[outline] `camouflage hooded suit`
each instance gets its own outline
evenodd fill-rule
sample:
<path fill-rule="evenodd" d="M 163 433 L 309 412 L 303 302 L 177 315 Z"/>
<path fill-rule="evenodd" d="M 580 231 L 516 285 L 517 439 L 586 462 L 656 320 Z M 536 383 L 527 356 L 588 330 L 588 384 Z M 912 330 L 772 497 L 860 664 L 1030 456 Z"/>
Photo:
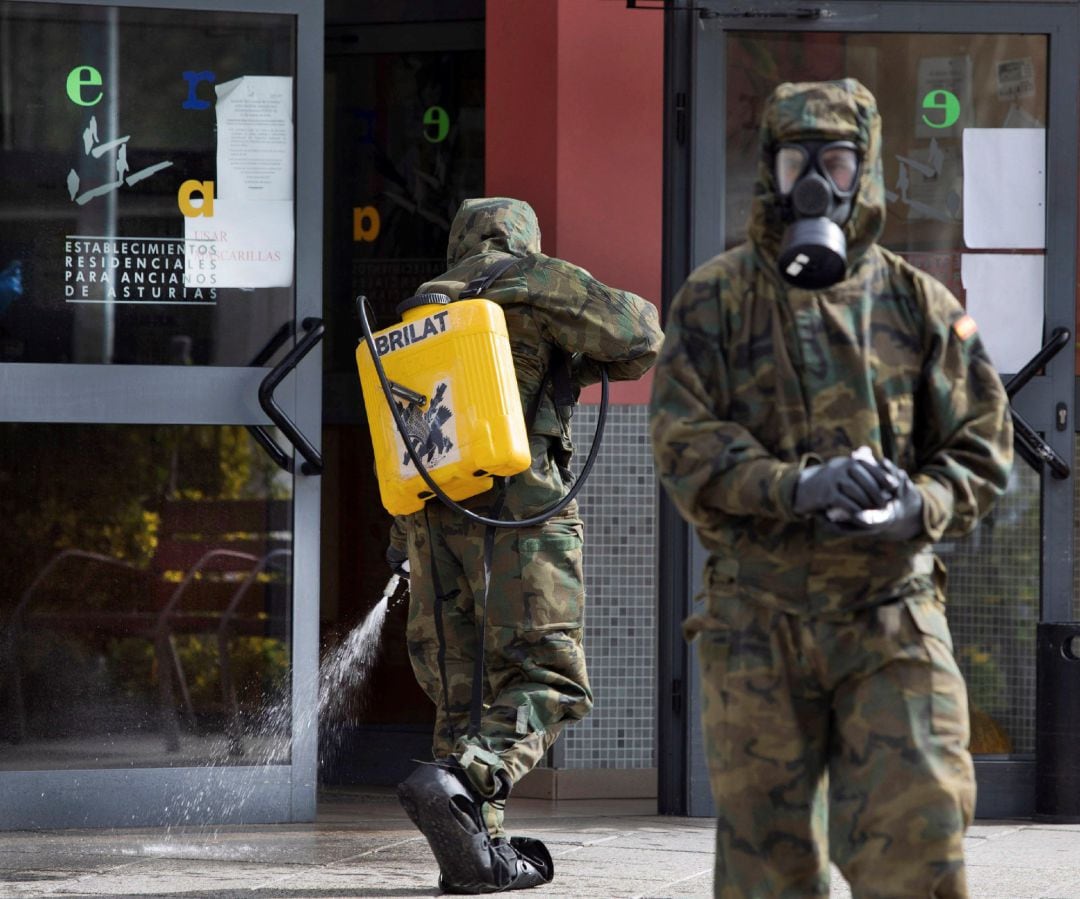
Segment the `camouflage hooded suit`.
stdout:
<path fill-rule="evenodd" d="M 885 213 L 880 151 L 880 120 L 872 94 L 851 79 L 823 84 L 780 85 L 765 106 L 761 136 L 762 156 L 746 242 L 698 267 L 680 290 L 671 310 L 651 401 L 651 435 L 662 485 L 710 553 L 704 574 L 703 608 L 684 623 L 685 635 L 698 640 L 704 692 L 703 720 L 712 789 L 718 810 L 715 893 L 724 897 L 826 897 L 830 855 L 860 896 L 966 896 L 961 837 L 973 814 L 974 785 L 965 684 L 955 662 L 944 607 L 944 567 L 931 551 L 934 540 L 969 533 L 1005 488 L 1012 461 L 1012 433 L 1006 395 L 971 319 L 944 286 L 877 244 Z M 853 140 L 861 157 L 856 203 L 846 224 L 847 268 L 843 281 L 820 291 L 795 289 L 780 278 L 776 260 L 783 229 L 772 168 L 772 151 L 781 141 Z M 792 499 L 801 470 L 865 445 L 908 472 L 922 498 L 922 532 L 906 542 L 836 535 L 820 518 L 796 516 Z"/>
<path fill-rule="evenodd" d="M 575 501 L 541 526 L 497 530 L 487 599 L 484 706 L 479 734 L 468 736 L 476 636 L 475 598 L 483 595 L 483 528 L 433 499 L 424 510 L 395 520 L 390 542 L 409 553 L 411 596 L 406 638 L 416 678 L 437 707 L 433 757 L 457 756 L 480 795 L 490 798 L 499 793 L 496 771 L 515 783 L 539 761 L 568 720 L 581 719 L 591 710 L 592 698 L 582 645 L 585 603 L 582 563 L 583 530 Z M 502 307 L 506 320 L 523 410 L 531 409 L 555 347 L 571 357 L 573 386 L 582 387 L 599 379 L 597 363 L 605 364 L 611 380 L 637 379 L 655 362 L 661 338 L 655 306 L 636 295 L 605 286 L 579 267 L 541 253 L 538 220 L 529 204 L 512 198 L 466 199 L 453 221 L 448 247 L 448 271 L 417 292 L 441 292 L 455 299 L 468 283 L 511 254 L 519 259 L 482 294 Z M 565 496 L 574 479 L 568 467 L 573 450 L 568 410 L 557 409 L 549 386 L 541 397 L 530 432 L 532 467 L 506 481 L 501 517 L 521 519 L 540 513 Z M 502 833 L 501 802 L 485 803 L 485 818 L 493 837 Z M 462 504 L 472 511 L 492 515 L 493 490 Z M 446 695 L 438 660 L 441 643 L 445 647 Z M 436 614 L 436 581 L 445 593 L 441 616 Z"/>

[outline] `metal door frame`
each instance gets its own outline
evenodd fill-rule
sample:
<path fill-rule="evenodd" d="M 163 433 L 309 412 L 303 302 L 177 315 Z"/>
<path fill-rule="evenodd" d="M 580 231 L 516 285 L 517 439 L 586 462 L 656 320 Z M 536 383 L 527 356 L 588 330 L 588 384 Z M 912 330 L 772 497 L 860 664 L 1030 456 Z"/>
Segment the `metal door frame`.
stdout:
<path fill-rule="evenodd" d="M 293 719 L 290 765 L 26 771 L 0 771 L 0 829 L 45 827 L 150 826 L 180 823 L 260 823 L 315 820 L 317 774 L 317 730 L 301 713 L 318 705 L 320 478 L 303 474 L 297 458 L 294 484 L 291 708 Z M 0 363 L 0 421 L 68 423 L 271 425 L 257 400 L 265 368 Z M 296 235 L 295 271 L 296 321 L 322 316 L 323 66 L 323 0 L 32 0 L 37 3 L 293 15 L 296 21 L 295 152 Z M 276 392 L 277 404 L 318 447 L 321 443 L 321 351 L 317 346 Z M 194 790 L 200 792 L 202 820 L 180 822 L 175 811 Z"/>
<path fill-rule="evenodd" d="M 687 273 L 722 250 L 724 227 L 726 33 L 733 31 L 1004 33 L 1046 34 L 1048 38 L 1048 112 L 1047 189 L 1046 265 L 1044 334 L 1062 326 L 1075 334 L 1077 215 L 1078 92 L 1075 68 L 1080 36 L 1080 6 L 1077 1 L 947 0 L 940 2 L 841 0 L 798 2 L 783 0 L 668 0 L 665 57 L 665 234 L 665 307 Z M 695 654 L 677 639 L 678 623 L 688 608 L 707 555 L 662 497 L 660 519 L 670 525 L 662 543 L 659 618 L 661 658 L 659 692 L 660 811 L 674 814 L 713 815 L 699 731 L 700 692 Z M 1072 618 L 1073 560 L 1073 481 L 1042 478 L 1041 620 L 1062 621 Z M 1053 422 L 1055 405 L 1063 403 L 1072 422 L 1077 389 L 1072 349 L 1057 356 L 1014 400 L 1015 407 L 1058 453 L 1073 465 L 1074 427 L 1058 432 Z M 1034 806 L 1034 759 L 976 760 L 979 794 L 977 813 L 980 817 L 1031 816 Z M 688 709 L 674 712 L 670 697 L 686 694 Z"/>

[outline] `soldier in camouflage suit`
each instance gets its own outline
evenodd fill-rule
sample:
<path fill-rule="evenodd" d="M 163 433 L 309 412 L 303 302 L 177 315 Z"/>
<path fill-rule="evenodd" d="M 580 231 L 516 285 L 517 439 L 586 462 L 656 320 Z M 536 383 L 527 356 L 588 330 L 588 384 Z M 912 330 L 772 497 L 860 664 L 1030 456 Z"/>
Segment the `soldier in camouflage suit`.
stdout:
<path fill-rule="evenodd" d="M 585 595 L 582 568 L 582 525 L 575 500 L 544 524 L 523 529 L 499 528 L 495 534 L 485 633 L 485 700 L 479 734 L 468 735 L 476 637 L 475 597 L 483 594 L 483 528 L 434 500 L 424 510 L 396 520 L 387 557 L 392 567 L 408 556 L 411 596 L 406 637 L 415 676 L 437 707 L 433 751 L 435 766 L 423 766 L 406 784 L 405 808 L 423 801 L 418 794 L 458 789 L 444 774 L 448 767 L 471 793 L 489 836 L 506 853 L 502 808 L 509 789 L 541 759 L 568 721 L 583 718 L 593 705 L 582 645 Z M 482 294 L 505 313 L 523 410 L 532 409 L 555 347 L 572 359 L 573 388 L 598 381 L 601 364 L 614 380 L 637 379 L 655 362 L 661 339 L 655 306 L 637 296 L 605 286 L 579 267 L 541 253 L 538 221 L 529 204 L 515 199 L 466 199 L 453 221 L 448 248 L 449 271 L 419 289 L 457 297 L 467 284 L 510 255 L 519 259 Z M 500 517 L 522 519 L 538 514 L 561 499 L 572 485 L 570 411 L 556 406 L 549 386 L 539 401 L 530 432 L 532 467 L 506 481 Z M 487 850 L 481 845 L 471 873 L 453 867 L 455 859 L 469 855 L 452 839 L 447 842 L 423 827 L 442 870 L 444 886 L 491 891 L 535 883 L 498 874 L 499 862 L 485 875 Z M 472 511 L 492 516 L 495 490 L 462 503 Z M 440 617 L 436 612 L 436 583 L 446 594 Z M 444 646 L 447 684 L 442 683 L 438 654 Z"/>
<path fill-rule="evenodd" d="M 651 399 L 651 435 L 662 485 L 710 553 L 704 574 L 703 607 L 683 624 L 686 636 L 698 642 L 704 693 L 703 719 L 711 784 L 718 812 L 714 891 L 720 897 L 827 897 L 830 858 L 862 897 L 967 896 L 961 838 L 973 815 L 974 785 L 965 684 L 955 662 L 944 607 L 945 570 L 932 551 L 932 542 L 969 533 L 1005 488 L 1012 461 L 1012 431 L 1006 395 L 971 320 L 944 286 L 877 244 L 885 216 L 879 117 L 874 98 L 859 82 L 849 81 L 779 86 L 765 106 L 761 136 L 762 154 L 747 241 L 694 270 L 673 302 Z M 852 212 L 844 224 L 848 265 L 839 283 L 821 290 L 795 289 L 778 274 L 777 259 L 783 227 L 772 158 L 779 143 L 814 140 L 855 142 L 860 163 Z M 865 446 L 915 503 L 912 527 L 904 536 L 832 525 L 822 511 L 797 512 L 803 479 L 851 462 L 853 450 Z"/>

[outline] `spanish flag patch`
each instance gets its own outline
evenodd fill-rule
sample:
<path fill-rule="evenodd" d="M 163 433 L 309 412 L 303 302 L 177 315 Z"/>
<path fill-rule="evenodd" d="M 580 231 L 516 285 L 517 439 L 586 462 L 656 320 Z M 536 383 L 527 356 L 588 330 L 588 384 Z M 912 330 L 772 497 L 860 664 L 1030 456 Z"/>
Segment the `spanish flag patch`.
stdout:
<path fill-rule="evenodd" d="M 964 314 L 954 322 L 952 329 L 960 340 L 965 341 L 977 332 L 977 325 L 974 319 L 968 314 Z"/>

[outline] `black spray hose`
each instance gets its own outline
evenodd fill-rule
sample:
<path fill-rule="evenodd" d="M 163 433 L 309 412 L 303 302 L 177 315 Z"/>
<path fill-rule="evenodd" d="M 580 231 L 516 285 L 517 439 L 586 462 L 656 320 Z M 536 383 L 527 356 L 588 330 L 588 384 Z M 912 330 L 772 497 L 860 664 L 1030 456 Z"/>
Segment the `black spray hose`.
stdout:
<path fill-rule="evenodd" d="M 470 511 L 448 497 L 431 476 L 422 463 L 408 436 L 404 421 L 393 398 L 389 382 L 376 349 L 367 314 L 368 302 L 366 296 L 357 296 L 357 308 L 365 339 L 390 411 L 412 462 L 425 483 L 444 504 L 474 523 L 494 527 L 521 528 L 536 526 L 543 523 L 563 509 L 574 499 L 584 483 L 597 457 L 605 425 L 608 406 L 609 382 L 606 368 L 601 367 L 602 394 L 595 433 L 590 450 L 579 477 L 564 497 L 544 511 L 528 518 L 519 520 L 492 519 Z"/>

